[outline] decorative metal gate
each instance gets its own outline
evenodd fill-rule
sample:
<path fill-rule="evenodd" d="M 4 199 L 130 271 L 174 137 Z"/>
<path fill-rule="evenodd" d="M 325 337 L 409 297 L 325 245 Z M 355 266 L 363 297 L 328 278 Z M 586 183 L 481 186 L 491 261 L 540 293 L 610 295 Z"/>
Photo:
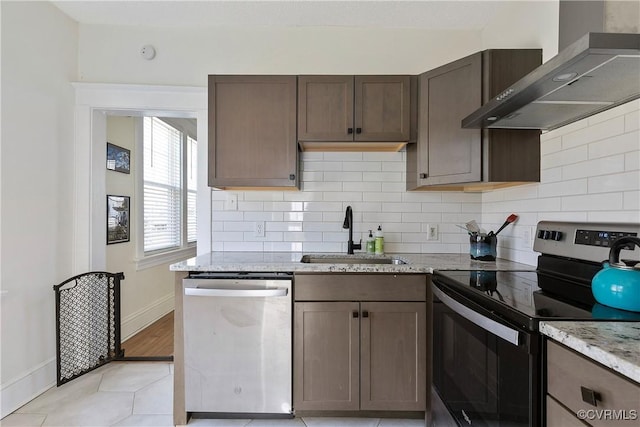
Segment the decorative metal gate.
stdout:
<path fill-rule="evenodd" d="M 57 386 L 61 385 L 115 359 L 121 358 L 123 354 L 121 346 L 120 303 L 120 281 L 124 279 L 124 273 L 90 272 L 75 276 L 53 287 L 56 297 L 56 332 L 57 354 Z"/>

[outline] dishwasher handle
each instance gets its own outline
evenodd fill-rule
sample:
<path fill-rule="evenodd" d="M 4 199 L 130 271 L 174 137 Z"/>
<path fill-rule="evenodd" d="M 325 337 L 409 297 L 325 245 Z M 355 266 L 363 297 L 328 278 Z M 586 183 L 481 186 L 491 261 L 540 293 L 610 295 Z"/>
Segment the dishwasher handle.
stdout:
<path fill-rule="evenodd" d="M 278 297 L 285 296 L 289 293 L 287 288 L 248 289 L 239 288 L 235 289 L 223 288 L 198 288 L 186 287 L 183 292 L 187 296 L 221 297 Z"/>

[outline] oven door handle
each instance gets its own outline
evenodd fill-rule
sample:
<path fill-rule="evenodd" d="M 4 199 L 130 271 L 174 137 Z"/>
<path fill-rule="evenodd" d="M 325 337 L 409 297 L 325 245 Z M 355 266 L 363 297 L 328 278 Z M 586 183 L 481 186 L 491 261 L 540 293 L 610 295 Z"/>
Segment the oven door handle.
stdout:
<path fill-rule="evenodd" d="M 443 303 L 456 313 L 477 325 L 483 329 L 501 338 L 514 345 L 519 345 L 519 331 L 513 329 L 484 316 L 450 297 L 434 284 L 432 286 L 434 295 Z"/>

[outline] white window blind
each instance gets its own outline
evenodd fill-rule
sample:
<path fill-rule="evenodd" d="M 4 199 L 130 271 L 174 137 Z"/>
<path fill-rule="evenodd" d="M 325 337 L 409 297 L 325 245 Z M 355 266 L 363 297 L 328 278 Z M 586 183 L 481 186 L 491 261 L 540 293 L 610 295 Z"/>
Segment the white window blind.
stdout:
<path fill-rule="evenodd" d="M 189 136 L 187 136 L 187 160 L 186 165 L 187 169 L 186 173 L 187 191 L 187 242 L 192 243 L 196 242 L 196 207 L 197 185 L 197 141 Z"/>
<path fill-rule="evenodd" d="M 143 133 L 144 137 L 144 165 L 143 169 L 144 197 L 144 253 L 150 252 L 173 249 L 182 247 L 182 202 L 183 198 L 182 183 L 182 159 L 183 136 L 181 132 L 155 117 L 145 117 Z"/>

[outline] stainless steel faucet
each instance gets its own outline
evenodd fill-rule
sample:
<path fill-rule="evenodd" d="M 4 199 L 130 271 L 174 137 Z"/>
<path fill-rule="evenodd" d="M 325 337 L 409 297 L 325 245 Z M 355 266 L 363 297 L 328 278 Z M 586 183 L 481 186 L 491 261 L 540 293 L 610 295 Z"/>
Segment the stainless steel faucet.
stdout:
<path fill-rule="evenodd" d="M 354 249 L 358 250 L 362 249 L 362 241 L 360 238 L 360 243 L 356 244 L 353 241 L 353 215 L 351 206 L 347 206 L 343 226 L 344 229 L 349 229 L 349 236 L 347 254 L 354 254 Z"/>

